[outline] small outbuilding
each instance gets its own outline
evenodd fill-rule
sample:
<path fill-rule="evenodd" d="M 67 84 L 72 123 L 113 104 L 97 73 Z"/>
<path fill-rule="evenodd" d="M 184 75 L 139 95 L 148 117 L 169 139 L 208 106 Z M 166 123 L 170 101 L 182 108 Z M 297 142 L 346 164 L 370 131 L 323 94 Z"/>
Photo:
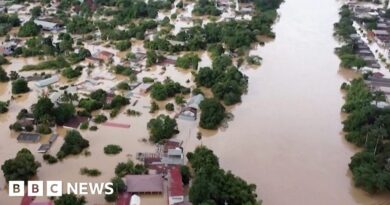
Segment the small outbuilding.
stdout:
<path fill-rule="evenodd" d="M 55 83 L 59 81 L 59 79 L 60 79 L 58 75 L 54 75 L 50 77 L 43 80 L 42 80 L 35 82 L 35 85 L 38 87 L 42 88 Z"/>
<path fill-rule="evenodd" d="M 40 139 L 40 135 L 36 133 L 29 133 L 23 132 L 22 134 L 21 132 L 17 138 L 18 142 L 30 143 L 34 143 L 39 141 Z"/>

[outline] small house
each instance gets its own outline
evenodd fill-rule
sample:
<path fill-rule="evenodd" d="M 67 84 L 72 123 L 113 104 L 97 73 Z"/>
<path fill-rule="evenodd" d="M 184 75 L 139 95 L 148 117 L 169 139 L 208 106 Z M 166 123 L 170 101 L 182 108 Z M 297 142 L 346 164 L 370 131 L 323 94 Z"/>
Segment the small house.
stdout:
<path fill-rule="evenodd" d="M 86 57 L 85 60 L 90 64 L 101 64 L 103 61 L 99 58 L 94 57 L 90 56 L 91 57 Z"/>
<path fill-rule="evenodd" d="M 7 8 L 7 12 L 10 14 L 14 14 L 19 12 L 20 11 L 25 8 L 25 6 L 20 4 L 14 4 L 12 5 Z"/>
<path fill-rule="evenodd" d="M 40 135 L 36 133 L 27 133 L 23 132 L 25 133 L 20 133 L 18 137 L 17 138 L 18 142 L 29 143 L 34 143 L 39 141 L 40 139 Z"/>
<path fill-rule="evenodd" d="M 18 39 L 15 39 L 11 40 L 7 42 L 2 43 L 0 47 L 0 54 L 5 55 L 3 56 L 12 55 L 14 53 L 15 49 L 19 46 L 20 40 Z"/>
<path fill-rule="evenodd" d="M 45 87 L 49 85 L 53 84 L 59 81 L 59 79 L 60 79 L 58 75 L 54 75 L 50 77 L 43 80 L 42 80 L 35 82 L 35 85 L 40 88 Z"/>
<path fill-rule="evenodd" d="M 199 104 L 204 100 L 204 96 L 202 94 L 198 94 L 198 95 L 193 96 L 188 102 L 186 105 L 181 111 L 178 117 L 180 119 L 195 121 L 197 118 L 197 112 L 199 109 Z"/>
<path fill-rule="evenodd" d="M 114 54 L 107 51 L 101 51 L 97 53 L 96 58 L 97 58 L 105 62 L 107 62 L 112 59 L 115 55 Z"/>
<path fill-rule="evenodd" d="M 183 165 L 184 163 L 184 157 L 183 150 L 180 148 L 177 148 L 173 149 L 169 149 L 167 153 L 162 157 L 161 161 L 163 164 L 170 165 Z"/>
<path fill-rule="evenodd" d="M 34 20 L 34 23 L 39 26 L 42 27 L 43 30 L 50 31 L 58 31 L 62 29 L 64 27 L 60 24 L 55 22 L 53 22 L 46 20 L 36 20 L 38 19 Z"/>

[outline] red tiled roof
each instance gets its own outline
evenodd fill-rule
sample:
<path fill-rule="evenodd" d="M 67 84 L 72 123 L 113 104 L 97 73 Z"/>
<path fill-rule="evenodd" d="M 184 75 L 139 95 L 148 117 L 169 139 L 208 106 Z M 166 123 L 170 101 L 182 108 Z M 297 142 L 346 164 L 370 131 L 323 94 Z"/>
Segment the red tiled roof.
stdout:
<path fill-rule="evenodd" d="M 182 177 L 181 175 L 179 166 L 175 166 L 171 168 L 169 174 L 170 172 L 169 190 L 169 196 L 183 196 L 184 194 L 183 184 L 182 181 Z"/>
<path fill-rule="evenodd" d="M 50 201 L 45 201 L 41 202 L 33 202 L 29 205 L 52 205 L 54 204 Z"/>
<path fill-rule="evenodd" d="M 116 205 L 129 205 L 130 203 L 131 198 L 131 194 L 127 192 L 123 192 L 125 193 L 121 193 L 118 198 L 116 202 Z"/>
<path fill-rule="evenodd" d="M 380 78 L 384 77 L 384 74 L 383 74 L 379 72 L 374 72 L 372 75 L 373 77 Z"/>
<path fill-rule="evenodd" d="M 23 196 L 22 200 L 20 205 L 30 205 L 35 198 L 35 197 L 24 195 L 26 196 Z"/>
<path fill-rule="evenodd" d="M 99 55 L 102 55 L 106 57 L 110 57 L 114 56 L 114 54 L 110 52 L 106 51 L 103 51 L 99 52 Z"/>

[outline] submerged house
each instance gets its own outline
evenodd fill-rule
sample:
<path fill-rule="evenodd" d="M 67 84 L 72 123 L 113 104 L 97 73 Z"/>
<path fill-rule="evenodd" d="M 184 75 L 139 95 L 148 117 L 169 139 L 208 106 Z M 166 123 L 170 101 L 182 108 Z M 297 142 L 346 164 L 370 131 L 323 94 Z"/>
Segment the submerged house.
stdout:
<path fill-rule="evenodd" d="M 39 141 L 40 139 L 40 135 L 36 133 L 29 133 L 23 132 L 22 134 L 21 132 L 17 138 L 18 142 L 29 143 L 34 143 Z"/>
<path fill-rule="evenodd" d="M 12 55 L 16 49 L 19 45 L 21 41 L 20 39 L 12 39 L 12 40 L 2 43 L 2 45 L 0 47 L 0 54 L 5 55 L 3 56 Z"/>
<path fill-rule="evenodd" d="M 163 179 L 161 175 L 126 175 L 125 177 L 125 181 L 127 188 L 127 192 L 134 194 L 162 194 L 164 190 L 163 185 Z"/>
<path fill-rule="evenodd" d="M 183 165 L 184 163 L 184 157 L 183 150 L 180 148 L 176 148 L 174 149 L 168 149 L 168 151 L 161 159 L 161 163 L 167 165 Z"/>
<path fill-rule="evenodd" d="M 204 96 L 202 94 L 198 94 L 198 95 L 193 96 L 188 102 L 184 108 L 183 108 L 178 116 L 179 119 L 194 121 L 197 119 L 197 113 L 199 109 L 199 104 L 204 100 Z"/>
<path fill-rule="evenodd" d="M 97 53 L 95 57 L 105 62 L 107 62 L 112 59 L 115 55 L 113 53 L 106 51 L 101 51 Z"/>
<path fill-rule="evenodd" d="M 55 83 L 59 81 L 59 79 L 60 79 L 58 75 L 53 75 L 55 76 L 52 76 L 43 80 L 42 80 L 35 82 L 35 85 L 38 87 L 42 88 Z"/>
<path fill-rule="evenodd" d="M 42 27 L 43 30 L 50 31 L 58 31 L 62 29 L 63 27 L 63 25 L 62 24 L 47 20 L 43 19 L 39 20 L 35 19 L 37 20 L 34 20 L 34 23 L 39 26 Z"/>

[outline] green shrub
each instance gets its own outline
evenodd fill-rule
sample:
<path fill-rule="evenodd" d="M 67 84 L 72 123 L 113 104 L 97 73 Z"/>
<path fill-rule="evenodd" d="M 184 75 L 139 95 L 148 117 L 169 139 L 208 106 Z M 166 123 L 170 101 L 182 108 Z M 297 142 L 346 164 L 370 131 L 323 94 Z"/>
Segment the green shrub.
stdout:
<path fill-rule="evenodd" d="M 108 146 L 104 147 L 104 153 L 107 154 L 114 155 L 119 153 L 123 150 L 122 149 L 119 145 L 109 144 L 111 145 L 106 145 Z"/>
<path fill-rule="evenodd" d="M 108 118 L 103 114 L 100 114 L 96 116 L 95 117 L 93 120 L 95 123 L 100 123 L 98 124 L 106 122 Z"/>
<path fill-rule="evenodd" d="M 94 176 L 99 176 L 101 175 L 101 171 L 100 171 L 97 169 L 90 169 L 85 167 L 80 169 L 80 174 L 83 175 L 91 176 L 96 177 Z"/>

